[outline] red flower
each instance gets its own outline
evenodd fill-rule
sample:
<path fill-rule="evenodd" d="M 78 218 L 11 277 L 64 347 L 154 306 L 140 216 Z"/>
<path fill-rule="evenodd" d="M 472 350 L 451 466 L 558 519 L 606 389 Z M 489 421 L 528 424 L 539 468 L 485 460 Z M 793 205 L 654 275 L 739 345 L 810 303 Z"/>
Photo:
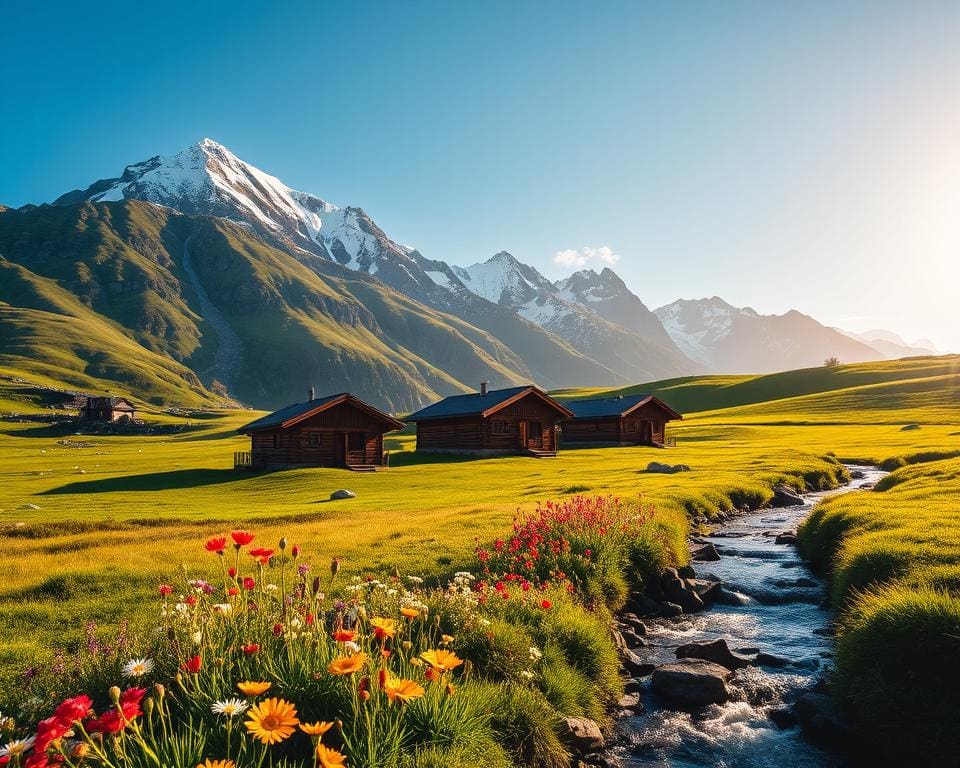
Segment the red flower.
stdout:
<path fill-rule="evenodd" d="M 245 577 L 243 580 L 243 587 L 247 590 L 253 590 L 255 586 L 255 580 L 250 577 Z"/>
<path fill-rule="evenodd" d="M 187 660 L 182 666 L 183 669 L 189 673 L 196 674 L 200 671 L 202 664 L 202 658 L 198 655 Z"/>
<path fill-rule="evenodd" d="M 381 668 L 378 673 L 378 685 L 381 690 L 385 688 L 385 684 L 388 678 L 388 673 L 385 668 Z"/>
<path fill-rule="evenodd" d="M 230 535 L 235 545 L 238 549 L 251 543 L 255 537 L 252 533 L 242 530 L 234 530 Z"/>
<path fill-rule="evenodd" d="M 88 733 L 110 733 L 115 734 L 120 732 L 125 727 L 126 723 L 115 709 L 111 709 L 104 713 L 100 716 L 86 723 L 84 727 Z"/>
<path fill-rule="evenodd" d="M 348 642 L 353 641 L 356 636 L 356 632 L 354 631 L 343 629 L 333 630 L 332 635 L 333 639 L 337 642 Z"/>
<path fill-rule="evenodd" d="M 44 753 L 49 745 L 53 742 L 64 737 L 71 729 L 72 723 L 54 716 L 41 721 L 37 724 L 36 735 L 34 746 L 35 753 Z"/>
<path fill-rule="evenodd" d="M 239 594 L 239 589 L 235 587 L 232 587 L 227 590 L 227 594 L 230 596 L 235 596 Z"/>
<path fill-rule="evenodd" d="M 197 604 L 197 597 L 193 595 L 188 595 L 185 599 L 186 604 L 192 607 Z"/>
<path fill-rule="evenodd" d="M 227 572 L 229 577 L 231 578 L 235 578 L 237 574 L 236 568 L 232 567 L 229 567 Z"/>
<path fill-rule="evenodd" d="M 283 634 L 284 629 L 284 625 L 281 623 L 276 623 L 273 627 L 273 633 L 275 636 L 279 636 Z"/>
<path fill-rule="evenodd" d="M 223 555 L 226 547 L 226 537 L 215 537 L 207 540 L 203 547 L 210 552 Z"/>
<path fill-rule="evenodd" d="M 135 705 L 139 706 L 147 690 L 146 688 L 134 688 L 125 689 L 122 693 L 119 700 L 121 707 L 128 705 Z"/>
<path fill-rule="evenodd" d="M 160 584 L 159 591 L 160 595 L 165 597 L 170 595 L 173 591 L 173 587 L 165 584 Z"/>
<path fill-rule="evenodd" d="M 249 643 L 242 646 L 243 652 L 249 655 L 259 652 L 261 648 L 260 644 L 253 643 Z"/>
<path fill-rule="evenodd" d="M 93 702 L 87 695 L 81 695 L 64 700 L 55 711 L 54 716 L 59 719 L 68 723 L 72 723 L 83 719 L 91 709 Z"/>
<path fill-rule="evenodd" d="M 293 545 L 291 552 L 292 556 L 294 559 L 298 558 L 302 551 L 300 545 Z"/>
<path fill-rule="evenodd" d="M 545 599 L 541 601 L 541 607 L 545 610 L 549 610 L 552 606 L 552 602 L 549 600 Z"/>
<path fill-rule="evenodd" d="M 425 678 L 430 681 L 434 682 L 439 679 L 439 673 L 432 666 L 428 666 L 424 673 Z"/>
<path fill-rule="evenodd" d="M 255 558 L 264 559 L 269 559 L 273 555 L 274 551 L 273 549 L 258 547 L 248 551 L 248 554 Z"/>

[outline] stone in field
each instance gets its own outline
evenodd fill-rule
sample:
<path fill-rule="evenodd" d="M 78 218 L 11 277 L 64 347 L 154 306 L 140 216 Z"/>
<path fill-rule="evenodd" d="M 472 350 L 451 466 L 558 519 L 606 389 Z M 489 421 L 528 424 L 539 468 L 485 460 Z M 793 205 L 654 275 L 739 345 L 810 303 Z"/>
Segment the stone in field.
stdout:
<path fill-rule="evenodd" d="M 345 489 L 339 489 L 330 494 L 330 500 L 348 499 L 357 497 L 355 492 Z"/>

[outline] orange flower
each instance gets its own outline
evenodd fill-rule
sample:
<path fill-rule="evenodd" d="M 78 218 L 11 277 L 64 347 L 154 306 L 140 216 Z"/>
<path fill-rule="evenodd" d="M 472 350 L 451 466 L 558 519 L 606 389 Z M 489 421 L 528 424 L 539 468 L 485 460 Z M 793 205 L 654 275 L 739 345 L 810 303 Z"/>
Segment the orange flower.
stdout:
<path fill-rule="evenodd" d="M 394 638 L 396 631 L 396 622 L 392 619 L 378 617 L 374 617 L 369 621 L 374 630 L 374 636 L 381 640 L 387 638 Z"/>
<path fill-rule="evenodd" d="M 231 760 L 212 760 L 208 758 L 202 763 L 198 764 L 197 768 L 235 768 L 235 763 Z"/>
<path fill-rule="evenodd" d="M 401 614 L 406 618 L 411 620 L 418 617 L 420 612 L 416 609 L 408 607 L 403 607 L 405 608 L 401 608 Z"/>
<path fill-rule="evenodd" d="M 299 723 L 295 706 L 291 703 L 279 698 L 270 698 L 251 708 L 248 719 L 245 724 L 251 735 L 266 745 L 275 744 L 285 740 L 294 733 L 295 728 Z"/>
<path fill-rule="evenodd" d="M 333 639 L 337 642 L 350 642 L 354 640 L 357 632 L 340 628 L 333 631 L 332 634 Z"/>
<path fill-rule="evenodd" d="M 437 671 L 441 673 L 450 671 L 463 664 L 463 660 L 458 657 L 453 652 L 441 649 L 429 650 L 422 653 L 421 658 Z"/>
<path fill-rule="evenodd" d="M 248 681 L 238 683 L 237 688 L 244 694 L 251 697 L 261 695 L 267 691 L 273 684 L 269 682 L 258 682 Z"/>
<path fill-rule="evenodd" d="M 343 754 L 320 743 L 318 743 L 316 750 L 316 755 L 320 768 L 346 768 L 346 756 Z"/>
<path fill-rule="evenodd" d="M 424 696 L 425 692 L 424 688 L 416 682 L 412 680 L 388 678 L 382 688 L 391 702 L 398 700 L 405 703 L 417 698 Z"/>
<path fill-rule="evenodd" d="M 334 724 L 334 722 L 320 721 L 313 723 L 301 723 L 299 727 L 305 733 L 311 736 L 323 736 Z"/>
<path fill-rule="evenodd" d="M 338 658 L 332 661 L 328 666 L 328 670 L 331 674 L 340 675 L 352 674 L 361 670 L 367 661 L 367 655 L 361 652 L 350 656 Z"/>

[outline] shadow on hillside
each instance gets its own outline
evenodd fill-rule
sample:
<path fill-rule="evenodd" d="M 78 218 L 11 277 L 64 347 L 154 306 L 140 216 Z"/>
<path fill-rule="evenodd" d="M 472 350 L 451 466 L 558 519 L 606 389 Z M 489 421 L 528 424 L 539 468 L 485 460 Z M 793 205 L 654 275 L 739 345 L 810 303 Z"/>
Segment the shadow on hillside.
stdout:
<path fill-rule="evenodd" d="M 74 482 L 44 491 L 41 495 L 94 493 L 124 491 L 129 492 L 160 491 L 230 483 L 251 478 L 255 473 L 241 472 L 231 469 L 185 469 Z"/>
<path fill-rule="evenodd" d="M 389 462 L 389 467 L 395 467 L 438 464 L 451 464 L 467 462 L 474 462 L 480 460 L 489 460 L 518 458 L 516 455 L 492 456 L 483 456 L 452 454 L 437 454 L 412 451 L 398 451 L 390 453 Z"/>

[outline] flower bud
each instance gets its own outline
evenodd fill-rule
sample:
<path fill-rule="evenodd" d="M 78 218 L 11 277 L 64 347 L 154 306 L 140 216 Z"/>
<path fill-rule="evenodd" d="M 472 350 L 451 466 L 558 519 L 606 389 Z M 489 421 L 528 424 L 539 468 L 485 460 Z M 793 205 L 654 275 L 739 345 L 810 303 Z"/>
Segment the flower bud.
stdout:
<path fill-rule="evenodd" d="M 473 663 L 470 659 L 464 660 L 463 669 L 465 675 L 469 675 L 472 671 L 473 667 Z"/>
<path fill-rule="evenodd" d="M 121 689 L 117 686 L 110 687 L 108 692 L 110 700 L 116 706 L 119 702 L 121 694 Z"/>
<path fill-rule="evenodd" d="M 403 650 L 408 652 L 410 651 L 412 647 L 412 643 L 409 641 L 404 641 L 400 644 Z"/>
<path fill-rule="evenodd" d="M 338 557 L 334 557 L 331 561 L 330 568 L 332 577 L 335 577 L 338 573 L 340 569 L 341 559 Z"/>
<path fill-rule="evenodd" d="M 165 696 L 166 691 L 165 690 L 165 686 L 159 683 L 154 686 L 158 700 L 162 701 Z"/>
<path fill-rule="evenodd" d="M 143 706 L 145 713 L 148 718 L 150 717 L 153 711 L 154 707 L 154 701 L 151 697 L 144 700 Z"/>
<path fill-rule="evenodd" d="M 282 537 L 278 542 L 278 546 L 281 551 L 285 550 L 288 542 L 286 537 Z"/>

